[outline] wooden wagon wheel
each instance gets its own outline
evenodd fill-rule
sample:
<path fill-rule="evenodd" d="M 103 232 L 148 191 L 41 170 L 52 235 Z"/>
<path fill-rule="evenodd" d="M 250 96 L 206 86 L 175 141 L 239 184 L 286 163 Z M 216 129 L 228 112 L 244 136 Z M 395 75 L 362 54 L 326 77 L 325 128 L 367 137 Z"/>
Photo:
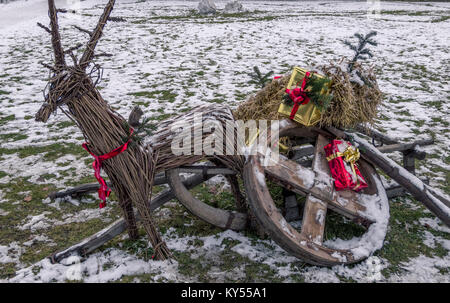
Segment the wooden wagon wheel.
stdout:
<path fill-rule="evenodd" d="M 180 174 L 182 172 L 182 168 L 177 168 L 166 171 L 167 180 L 177 199 L 193 214 L 203 220 L 211 224 L 224 229 L 231 229 L 237 231 L 245 229 L 247 222 L 247 214 L 239 211 L 243 211 L 240 199 L 243 199 L 238 187 L 237 178 L 233 171 L 229 169 L 217 168 L 217 174 L 223 174 L 227 177 L 236 200 L 238 211 L 231 211 L 213 207 L 201 201 L 193 196 L 183 183 Z M 209 168 L 208 171 L 214 174 L 214 169 Z M 197 166 L 200 171 L 203 171 L 201 167 Z M 190 167 L 191 172 L 194 167 Z"/>
<path fill-rule="evenodd" d="M 329 266 L 340 264 L 355 263 L 367 257 L 376 250 L 381 248 L 386 233 L 389 216 L 389 206 L 385 190 L 378 175 L 373 166 L 361 159 L 359 167 L 367 182 L 369 187 L 358 193 L 351 191 L 335 191 L 323 148 L 329 142 L 324 136 L 318 134 L 319 129 L 298 127 L 298 125 L 289 121 L 281 121 L 279 136 L 316 138 L 314 158 L 311 170 L 302 166 L 280 155 L 279 161 L 272 163 L 261 154 L 261 147 L 257 148 L 260 153 L 250 156 L 245 165 L 243 174 L 245 188 L 252 188 L 247 193 L 249 200 L 250 207 L 261 225 L 265 227 L 270 237 L 288 252 L 310 264 Z M 271 181 L 299 194 L 307 195 L 303 214 L 302 225 L 300 232 L 288 223 L 274 203 L 266 183 L 267 176 Z M 328 208 L 347 218 L 367 227 L 366 233 L 360 237 L 347 240 L 324 241 L 325 218 Z"/>

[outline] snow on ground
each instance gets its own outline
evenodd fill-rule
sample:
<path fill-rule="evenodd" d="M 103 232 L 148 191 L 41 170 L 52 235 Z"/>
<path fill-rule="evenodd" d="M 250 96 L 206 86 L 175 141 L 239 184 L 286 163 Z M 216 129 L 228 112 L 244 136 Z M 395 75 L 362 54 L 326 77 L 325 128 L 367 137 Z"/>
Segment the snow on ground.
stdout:
<path fill-rule="evenodd" d="M 449 152 L 449 65 L 450 61 L 448 36 L 450 3 L 414 3 L 382 2 L 380 17 L 368 18 L 366 2 L 308 1 L 296 2 L 244 1 L 248 14 L 202 18 L 192 15 L 198 1 L 117 1 L 113 15 L 127 18 L 125 23 L 109 23 L 97 49 L 115 55 L 97 59 L 104 69 L 100 90 L 104 98 L 125 117 L 135 104 L 144 107 L 147 115 L 155 117 L 187 110 L 206 103 L 223 103 L 234 107 L 257 89 L 248 83 L 248 73 L 256 64 L 261 70 L 284 74 L 296 65 L 308 67 L 350 53 L 341 42 L 359 31 L 377 30 L 379 46 L 372 61 L 376 65 L 379 84 L 387 96 L 377 128 L 402 141 L 434 137 L 436 145 L 421 148 L 432 156 L 421 162 L 418 168 L 419 176 L 431 178 L 431 185 L 448 190 Z M 36 185 L 51 184 L 58 188 L 69 187 L 70 182 L 92 175 L 89 156 L 79 152 L 53 158 L 49 151 L 22 156 L 22 146 L 31 149 L 45 148 L 55 143 L 65 147 L 79 146 L 84 140 L 79 131 L 59 112 L 45 124 L 34 122 L 34 115 L 42 103 L 42 94 L 48 74 L 39 62 L 51 63 L 50 38 L 35 22 L 48 23 L 45 0 L 30 0 L 0 4 L 0 149 L 13 151 L 0 154 L 0 184 L 10 184 L 17 178 L 23 178 Z M 296 277 L 308 282 L 337 282 L 348 279 L 365 282 L 380 281 L 444 281 L 449 282 L 449 230 L 425 214 L 417 223 L 430 229 L 421 236 L 427 248 L 440 247 L 446 252 L 429 256 L 420 255 L 400 264 L 399 271 L 387 277 L 379 273 L 390 266 L 389 260 L 375 256 L 357 265 L 328 268 L 301 265 L 270 240 L 251 240 L 243 234 L 229 231 L 198 238 L 204 245 L 195 249 L 188 243 L 191 238 L 174 236 L 170 229 L 164 233 L 170 247 L 177 251 L 189 249 L 212 264 L 207 277 L 212 281 L 222 281 L 243 276 L 242 267 L 227 272 L 219 266 L 224 238 L 240 242 L 231 248 L 232 252 L 265 265 L 284 281 L 297 281 Z M 54 240 L 45 234 L 48 228 L 101 219 L 106 222 L 112 219 L 110 212 L 103 212 L 91 207 L 80 210 L 85 204 L 70 209 L 60 202 L 54 204 L 43 198 L 35 202 L 43 210 L 29 215 L 14 223 L 13 230 L 30 232 L 30 238 L 0 241 L 0 263 L 14 265 L 15 276 L 6 281 L 16 282 L 37 281 L 62 281 L 81 278 L 85 281 L 98 282 L 117 280 L 123 276 L 150 275 L 153 281 L 195 281 L 196 278 L 181 274 L 177 263 L 146 261 L 134 254 L 115 247 L 91 254 L 86 260 L 68 259 L 65 265 L 51 265 L 47 259 L 33 263 L 21 259 L 23 253 L 37 245 L 54 245 Z M 72 25 L 92 28 L 106 1 L 92 0 L 80 2 L 56 0 L 57 6 L 74 9 L 81 13 L 59 15 L 63 46 L 68 47 L 87 40 L 87 35 L 79 32 Z M 29 192 L 17 192 L 17 201 L 9 201 L 10 192 L 0 189 L 0 227 L 20 209 Z M 405 207 L 418 207 L 407 198 L 402 200 Z M 224 8 L 225 1 L 217 1 L 217 7 Z M 64 215 L 53 217 L 55 211 L 63 211 Z M 393 154 L 395 160 L 401 160 L 401 154 Z"/>

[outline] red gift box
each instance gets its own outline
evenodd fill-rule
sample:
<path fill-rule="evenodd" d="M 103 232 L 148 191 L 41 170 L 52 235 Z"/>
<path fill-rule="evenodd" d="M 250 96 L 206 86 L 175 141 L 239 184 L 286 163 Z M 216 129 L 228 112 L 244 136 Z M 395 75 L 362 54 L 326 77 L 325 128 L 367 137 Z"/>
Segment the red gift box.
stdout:
<path fill-rule="evenodd" d="M 334 182 L 335 187 L 337 191 L 348 189 L 358 191 L 367 187 L 367 183 L 365 181 L 358 168 L 356 163 L 360 155 L 359 150 L 348 142 L 343 140 L 333 140 L 332 142 L 324 147 L 328 162 Z"/>

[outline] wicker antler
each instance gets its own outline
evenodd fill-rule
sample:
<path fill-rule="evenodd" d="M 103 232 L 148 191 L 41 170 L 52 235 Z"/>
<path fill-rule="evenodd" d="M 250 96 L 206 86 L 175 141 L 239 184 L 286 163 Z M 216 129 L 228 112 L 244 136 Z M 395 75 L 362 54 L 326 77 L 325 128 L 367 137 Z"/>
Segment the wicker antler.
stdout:
<path fill-rule="evenodd" d="M 55 70 L 60 71 L 67 67 L 65 60 L 65 54 L 70 54 L 70 50 L 66 51 L 62 48 L 60 32 L 59 31 L 58 18 L 57 13 L 61 11 L 56 8 L 54 0 L 48 0 L 50 24 L 50 28 L 38 23 L 38 26 L 50 33 L 52 37 L 51 41 L 55 60 Z M 78 64 L 83 71 L 85 71 L 87 67 L 93 60 L 95 48 L 103 33 L 103 30 L 106 24 L 109 19 L 115 3 L 115 0 L 109 0 L 96 26 L 92 32 L 76 27 L 78 29 L 90 33 L 90 39 L 87 44 L 84 52 Z M 75 48 L 79 48 L 78 44 Z"/>
<path fill-rule="evenodd" d="M 53 48 L 55 60 L 55 66 L 57 70 L 61 70 L 62 68 L 66 66 L 64 54 L 64 51 L 61 44 L 61 40 L 58 23 L 57 11 L 54 0 L 48 0 L 49 9 L 49 13 L 51 33 L 52 38 L 51 40 Z"/>
<path fill-rule="evenodd" d="M 109 0 L 109 1 L 104 10 L 92 34 L 84 52 L 80 60 L 79 65 L 82 70 L 85 70 L 92 60 L 94 56 L 94 51 L 97 44 L 103 33 L 103 29 L 106 24 L 110 14 L 113 9 L 116 0 Z"/>

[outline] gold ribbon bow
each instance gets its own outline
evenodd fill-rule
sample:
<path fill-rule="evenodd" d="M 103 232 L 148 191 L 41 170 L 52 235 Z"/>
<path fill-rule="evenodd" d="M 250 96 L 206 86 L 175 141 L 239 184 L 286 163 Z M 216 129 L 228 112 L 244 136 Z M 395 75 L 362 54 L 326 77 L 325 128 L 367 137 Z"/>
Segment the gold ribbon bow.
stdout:
<path fill-rule="evenodd" d="M 328 162 L 338 157 L 343 157 L 345 161 L 353 164 L 357 162 L 355 161 L 358 161 L 360 157 L 360 153 L 358 148 L 354 148 L 353 146 L 348 146 L 344 152 L 340 152 L 334 153 L 326 158 Z"/>
<path fill-rule="evenodd" d="M 353 163 L 353 164 L 357 161 L 358 161 L 360 157 L 360 153 L 358 148 L 354 148 L 353 146 L 348 146 L 344 152 L 343 153 L 344 159 L 346 162 Z"/>

